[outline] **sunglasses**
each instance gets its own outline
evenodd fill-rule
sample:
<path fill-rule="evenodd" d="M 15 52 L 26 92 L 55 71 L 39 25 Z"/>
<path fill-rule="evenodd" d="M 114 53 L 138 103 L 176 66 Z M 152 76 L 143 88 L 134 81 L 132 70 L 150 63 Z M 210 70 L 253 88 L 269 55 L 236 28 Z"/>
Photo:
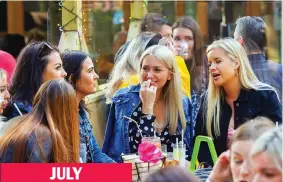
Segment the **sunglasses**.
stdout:
<path fill-rule="evenodd" d="M 44 57 L 45 56 L 47 55 L 42 53 L 46 52 L 47 48 L 49 50 L 53 50 L 52 46 L 49 44 L 45 42 L 44 42 L 40 49 L 39 50 L 38 58 L 40 59 Z"/>

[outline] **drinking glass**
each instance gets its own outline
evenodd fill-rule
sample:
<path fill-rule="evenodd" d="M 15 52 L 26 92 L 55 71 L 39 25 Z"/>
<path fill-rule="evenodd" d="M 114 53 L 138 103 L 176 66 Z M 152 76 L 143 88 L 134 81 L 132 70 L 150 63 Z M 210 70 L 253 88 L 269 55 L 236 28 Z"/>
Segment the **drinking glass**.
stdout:
<path fill-rule="evenodd" d="M 181 145 L 183 144 L 174 144 L 173 147 L 173 156 L 174 160 L 175 160 L 179 161 L 179 165 L 182 167 L 185 167 L 186 161 L 185 157 L 186 155 L 186 148 L 185 144 Z"/>

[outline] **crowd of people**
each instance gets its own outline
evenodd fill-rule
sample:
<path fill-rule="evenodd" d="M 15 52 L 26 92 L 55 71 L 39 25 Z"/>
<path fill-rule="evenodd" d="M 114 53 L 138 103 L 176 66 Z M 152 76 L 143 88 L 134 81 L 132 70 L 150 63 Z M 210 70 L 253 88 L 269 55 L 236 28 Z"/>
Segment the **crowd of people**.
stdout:
<path fill-rule="evenodd" d="M 214 165 L 207 144 L 201 144 L 197 161 L 214 167 L 205 181 L 207 182 L 244 181 L 282 181 L 282 65 L 270 62 L 265 57 L 264 52 L 266 45 L 266 25 L 260 17 L 244 17 L 237 19 L 234 38 L 221 38 L 205 48 L 198 23 L 190 17 L 180 18 L 173 24 L 160 14 L 148 13 L 142 20 L 139 35 L 121 47 L 115 57 L 115 65 L 110 75 L 105 97 L 108 106 L 105 136 L 102 148 L 97 144 L 83 99 L 86 96 L 96 91 L 99 77 L 96 73 L 93 62 L 89 55 L 81 51 L 69 50 L 62 52 L 55 46 L 43 41 L 30 43 L 21 50 L 16 62 L 12 58 L 9 64 L 7 53 L 0 52 L 0 113 L 2 122 L 0 126 L 0 162 L 53 162 L 110 163 L 123 162 L 121 155 L 137 153 L 143 136 L 157 136 L 168 152 L 172 152 L 177 140 L 185 143 L 187 161 L 191 160 L 196 137 L 202 135 L 212 138 L 219 159 Z M 168 167 L 148 175 L 147 182 L 179 181 L 198 182 L 198 178 L 182 168 Z"/>

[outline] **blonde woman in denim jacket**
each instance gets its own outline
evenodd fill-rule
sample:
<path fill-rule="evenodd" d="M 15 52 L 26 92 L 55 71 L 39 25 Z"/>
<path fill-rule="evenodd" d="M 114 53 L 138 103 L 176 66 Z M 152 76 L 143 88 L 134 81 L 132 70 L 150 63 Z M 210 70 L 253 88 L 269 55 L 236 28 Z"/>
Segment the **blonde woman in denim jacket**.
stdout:
<path fill-rule="evenodd" d="M 164 46 L 159 45 L 155 45 L 146 50 L 143 54 L 140 60 L 140 84 L 118 90 L 113 98 L 107 122 L 105 139 L 101 150 L 118 162 L 121 162 L 121 154 L 135 153 L 141 140 L 137 127 L 132 120 L 135 120 L 141 129 L 143 136 L 153 136 L 154 133 L 161 138 L 161 144 L 166 144 L 169 151 L 172 150 L 172 146 L 178 137 L 180 142 L 182 130 L 184 131 L 184 142 L 186 146 L 188 158 L 190 158 L 192 149 L 191 142 L 193 135 L 192 108 L 190 100 L 186 97 L 182 95 L 181 82 L 177 66 L 172 51 Z"/>

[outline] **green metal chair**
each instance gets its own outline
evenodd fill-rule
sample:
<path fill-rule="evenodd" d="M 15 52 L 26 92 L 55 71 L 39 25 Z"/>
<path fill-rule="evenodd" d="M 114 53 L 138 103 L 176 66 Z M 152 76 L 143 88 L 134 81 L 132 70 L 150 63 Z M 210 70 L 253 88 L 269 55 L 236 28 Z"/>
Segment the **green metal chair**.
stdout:
<path fill-rule="evenodd" d="M 197 136 L 196 139 L 194 146 L 193 151 L 192 157 L 190 165 L 190 171 L 193 172 L 195 171 L 196 167 L 197 159 L 199 151 L 201 141 L 202 142 L 206 142 L 208 145 L 211 156 L 214 164 L 216 163 L 218 157 L 216 152 L 214 144 L 212 138 L 207 136 Z"/>

